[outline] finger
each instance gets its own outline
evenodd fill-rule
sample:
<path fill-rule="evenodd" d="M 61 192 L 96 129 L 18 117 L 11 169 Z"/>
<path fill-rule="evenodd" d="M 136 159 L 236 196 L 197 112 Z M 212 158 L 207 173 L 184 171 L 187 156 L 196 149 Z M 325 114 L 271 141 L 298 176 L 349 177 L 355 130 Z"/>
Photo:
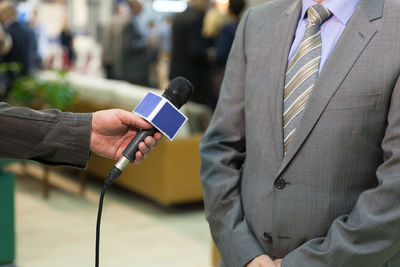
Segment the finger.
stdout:
<path fill-rule="evenodd" d="M 142 162 L 144 156 L 143 155 L 140 151 L 137 151 L 135 155 L 135 159 L 133 163 L 136 164 L 140 164 L 138 163 Z"/>
<path fill-rule="evenodd" d="M 156 132 L 153 137 L 157 140 L 159 140 L 157 141 L 161 140 L 163 136 L 160 132 Z"/>
<path fill-rule="evenodd" d="M 123 110 L 118 110 L 118 116 L 119 118 L 124 124 L 132 126 L 138 129 L 142 128 L 144 129 L 148 129 L 152 127 L 152 125 L 136 114 L 135 113 Z"/>
<path fill-rule="evenodd" d="M 141 142 L 138 147 L 140 152 L 145 156 L 149 153 L 150 149 L 150 147 L 143 142 Z"/>
<path fill-rule="evenodd" d="M 147 137 L 146 137 L 144 141 L 146 145 L 150 148 L 155 148 L 157 146 L 158 142 L 159 141 L 155 138 L 151 136 Z"/>

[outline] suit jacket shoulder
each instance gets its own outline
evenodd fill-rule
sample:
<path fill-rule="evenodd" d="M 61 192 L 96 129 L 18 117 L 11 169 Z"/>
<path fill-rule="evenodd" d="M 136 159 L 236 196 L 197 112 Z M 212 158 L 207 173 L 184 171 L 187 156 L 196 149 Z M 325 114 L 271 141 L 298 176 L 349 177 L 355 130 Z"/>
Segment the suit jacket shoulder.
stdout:
<path fill-rule="evenodd" d="M 251 16 L 249 16 L 249 22 L 259 24 L 263 24 L 263 22 L 272 21 L 276 21 L 276 19 L 282 15 L 289 7 L 293 6 L 293 7 L 299 4 L 301 5 L 301 1 L 297 0 L 293 1 L 294 0 L 272 0 L 274 1 L 269 1 L 258 6 L 251 8 L 250 11 Z"/>

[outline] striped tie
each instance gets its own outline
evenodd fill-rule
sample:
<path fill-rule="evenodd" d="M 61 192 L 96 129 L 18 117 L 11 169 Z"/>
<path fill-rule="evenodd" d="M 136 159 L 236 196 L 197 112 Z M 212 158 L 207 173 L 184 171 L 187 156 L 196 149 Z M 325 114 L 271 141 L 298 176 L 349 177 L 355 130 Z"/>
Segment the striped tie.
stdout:
<path fill-rule="evenodd" d="M 284 137 L 284 152 L 286 153 L 288 146 L 294 135 L 298 122 L 299 122 L 308 98 L 310 94 L 318 75 L 321 56 L 321 44 L 320 25 L 331 16 L 331 12 L 322 5 L 314 5 L 307 10 L 308 22 L 303 39 L 296 52 L 289 62 L 287 67 L 285 80 L 284 97 L 284 111 L 283 115 Z"/>

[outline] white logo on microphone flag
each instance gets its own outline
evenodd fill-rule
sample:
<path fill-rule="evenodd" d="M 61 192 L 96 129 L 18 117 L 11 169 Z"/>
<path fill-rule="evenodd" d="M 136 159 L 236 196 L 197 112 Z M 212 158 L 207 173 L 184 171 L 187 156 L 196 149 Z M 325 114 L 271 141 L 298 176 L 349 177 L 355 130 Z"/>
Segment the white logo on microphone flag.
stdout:
<path fill-rule="evenodd" d="M 133 111 L 134 112 L 149 122 L 168 138 L 169 140 L 173 140 L 180 129 L 187 120 L 187 117 L 182 113 L 167 99 L 152 92 L 148 92 L 146 95 L 136 107 Z"/>

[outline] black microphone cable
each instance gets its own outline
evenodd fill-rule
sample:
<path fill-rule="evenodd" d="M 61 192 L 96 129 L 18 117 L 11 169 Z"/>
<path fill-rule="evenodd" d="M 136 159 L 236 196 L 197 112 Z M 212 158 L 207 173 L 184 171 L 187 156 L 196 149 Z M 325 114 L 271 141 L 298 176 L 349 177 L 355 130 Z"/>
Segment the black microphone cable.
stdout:
<path fill-rule="evenodd" d="M 98 210 L 97 220 L 96 229 L 96 242 L 95 261 L 95 266 L 98 267 L 99 265 L 99 255 L 100 229 L 101 218 L 103 206 L 103 202 L 106 190 L 107 190 L 108 187 L 105 183 L 101 193 L 99 201 Z"/>
<path fill-rule="evenodd" d="M 99 256 L 100 236 L 100 230 L 101 218 L 103 206 L 104 197 L 107 190 L 113 181 L 119 177 L 121 175 L 122 171 L 116 167 L 114 166 L 109 172 L 104 184 L 99 200 L 98 211 L 96 229 L 96 240 L 95 261 L 95 267 L 99 267 Z"/>
<path fill-rule="evenodd" d="M 138 145 L 148 136 L 152 136 L 158 130 L 154 127 L 147 130 L 140 130 L 136 136 L 132 140 L 125 149 L 122 154 L 123 155 L 120 159 L 110 171 L 106 177 L 102 191 L 100 195 L 99 202 L 97 219 L 96 230 L 96 237 L 95 260 L 95 267 L 99 267 L 99 258 L 100 236 L 100 228 L 104 197 L 106 192 L 109 187 L 122 173 L 128 164 L 134 162 L 136 153 L 139 150 Z M 194 90 L 192 85 L 189 81 L 182 77 L 177 77 L 171 81 L 169 85 L 166 88 L 162 96 L 170 101 L 178 109 L 187 102 Z"/>

